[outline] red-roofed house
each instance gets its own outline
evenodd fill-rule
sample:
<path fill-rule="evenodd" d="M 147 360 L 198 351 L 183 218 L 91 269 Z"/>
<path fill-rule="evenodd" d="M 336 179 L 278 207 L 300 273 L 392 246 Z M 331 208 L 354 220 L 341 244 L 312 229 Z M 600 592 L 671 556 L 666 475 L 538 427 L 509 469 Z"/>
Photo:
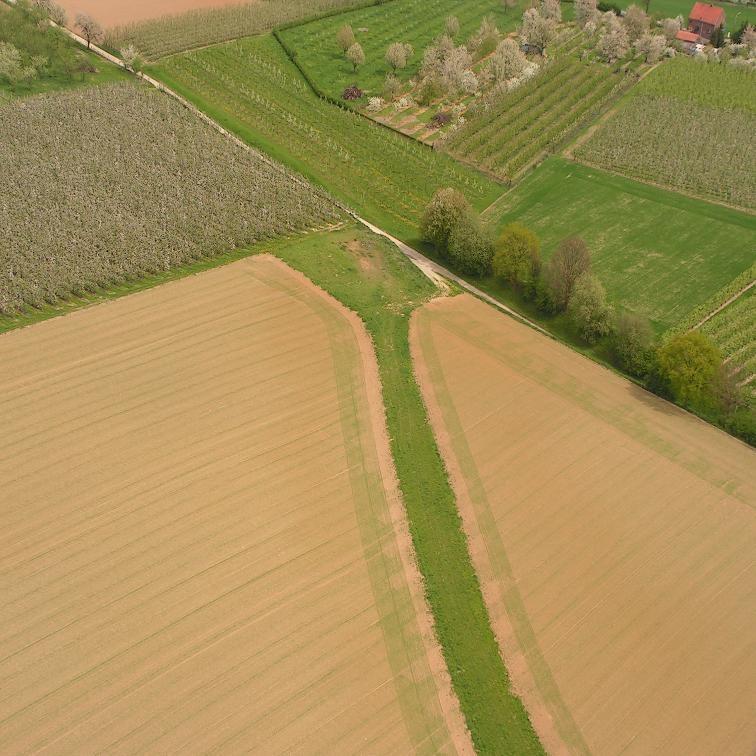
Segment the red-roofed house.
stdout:
<path fill-rule="evenodd" d="M 724 26 L 725 18 L 725 14 L 723 8 L 700 2 L 696 2 L 693 7 L 689 16 L 688 23 L 688 30 L 698 35 L 708 42 L 710 40 L 716 29 Z"/>
<path fill-rule="evenodd" d="M 697 49 L 702 48 L 705 41 L 701 39 L 698 35 L 690 31 L 685 30 L 681 30 L 676 33 L 676 39 L 681 42 L 684 50 L 690 54 L 695 53 Z"/>

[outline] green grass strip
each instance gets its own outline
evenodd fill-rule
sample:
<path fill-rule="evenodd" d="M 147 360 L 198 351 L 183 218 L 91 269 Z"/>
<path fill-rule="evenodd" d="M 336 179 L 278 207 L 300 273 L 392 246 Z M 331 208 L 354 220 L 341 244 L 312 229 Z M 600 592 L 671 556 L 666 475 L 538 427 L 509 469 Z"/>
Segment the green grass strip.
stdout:
<path fill-rule="evenodd" d="M 271 251 L 345 304 L 363 319 L 375 345 L 383 391 L 392 450 L 416 553 L 426 585 L 426 593 L 452 681 L 478 753 L 487 754 L 529 754 L 544 753 L 522 703 L 510 689 L 509 678 L 498 647 L 470 557 L 455 500 L 429 422 L 412 367 L 409 343 L 409 321 L 412 310 L 437 293 L 415 268 L 384 241 L 362 231 L 349 229 L 345 239 L 358 239 L 377 261 L 378 271 L 365 274 L 344 244 L 334 245 L 335 234 L 328 238 L 327 248 L 306 241 L 288 242 L 273 246 Z"/>

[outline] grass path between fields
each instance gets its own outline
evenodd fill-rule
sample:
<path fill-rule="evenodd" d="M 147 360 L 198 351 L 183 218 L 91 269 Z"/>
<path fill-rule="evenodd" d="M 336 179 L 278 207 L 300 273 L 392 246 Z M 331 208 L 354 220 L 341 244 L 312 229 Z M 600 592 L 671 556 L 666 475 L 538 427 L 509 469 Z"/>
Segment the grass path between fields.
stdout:
<path fill-rule="evenodd" d="M 265 248 L 302 273 L 361 317 L 373 340 L 379 366 L 390 441 L 418 563 L 425 581 L 426 593 L 434 617 L 435 627 L 452 681 L 478 754 L 534 754 L 543 752 L 521 700 L 511 691 L 509 678 L 494 635 L 447 474 L 432 433 L 411 361 L 409 342 L 410 313 L 437 294 L 439 290 L 387 242 L 356 226 L 342 231 L 267 244 Z"/>

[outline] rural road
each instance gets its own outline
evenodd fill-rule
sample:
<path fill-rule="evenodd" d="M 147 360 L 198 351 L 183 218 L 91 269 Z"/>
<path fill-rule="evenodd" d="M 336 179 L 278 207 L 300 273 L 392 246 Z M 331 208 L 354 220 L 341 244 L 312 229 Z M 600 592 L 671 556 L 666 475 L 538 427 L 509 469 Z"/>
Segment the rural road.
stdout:
<path fill-rule="evenodd" d="M 543 334 L 553 338 L 547 331 L 454 273 L 388 233 L 361 217 L 348 207 L 335 200 L 338 206 L 358 222 L 374 233 L 389 240 L 427 277 L 441 290 L 448 294 L 450 289 L 446 281 L 451 281 L 467 292 L 472 294 L 505 313 L 528 325 Z M 136 76 L 155 88 L 173 98 L 211 127 L 243 149 L 252 152 L 277 170 L 281 170 L 281 165 L 241 140 L 176 92 L 155 79 L 138 71 Z M 73 40 L 109 62 L 125 70 L 129 70 L 122 60 L 94 44 L 88 45 L 85 39 L 69 29 L 58 25 L 50 19 L 50 24 L 59 28 Z M 296 178 L 309 186 L 309 182 L 291 172 Z M 8 4 L 15 5 L 17 0 L 7 0 Z"/>
<path fill-rule="evenodd" d="M 554 338 L 550 333 L 522 315 L 436 262 L 427 257 L 413 248 L 362 218 L 350 212 L 350 215 L 374 233 L 388 239 L 430 279 L 440 288 L 448 291 L 447 281 L 452 281 L 461 288 L 505 313 L 526 324 L 545 335 Z"/>

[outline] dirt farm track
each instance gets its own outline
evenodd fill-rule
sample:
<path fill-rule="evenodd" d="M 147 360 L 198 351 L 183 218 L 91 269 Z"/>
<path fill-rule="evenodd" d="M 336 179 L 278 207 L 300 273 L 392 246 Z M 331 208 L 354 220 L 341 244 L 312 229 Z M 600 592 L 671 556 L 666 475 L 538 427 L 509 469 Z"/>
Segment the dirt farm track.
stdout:
<path fill-rule="evenodd" d="M 453 481 L 478 574 L 510 672 L 545 746 L 551 753 L 638 754 L 752 754 L 755 745 L 756 659 L 756 455 L 750 448 L 465 294 L 435 301 L 416 312 L 412 326 L 413 355 L 434 428 Z"/>
<path fill-rule="evenodd" d="M 0 459 L 0 753 L 44 753 L 319 752 L 421 753 L 465 751 L 466 735 L 454 708 L 438 650 L 433 646 L 389 457 L 374 356 L 361 322 L 274 258 L 262 255 L 0 336 L 2 438 Z"/>

